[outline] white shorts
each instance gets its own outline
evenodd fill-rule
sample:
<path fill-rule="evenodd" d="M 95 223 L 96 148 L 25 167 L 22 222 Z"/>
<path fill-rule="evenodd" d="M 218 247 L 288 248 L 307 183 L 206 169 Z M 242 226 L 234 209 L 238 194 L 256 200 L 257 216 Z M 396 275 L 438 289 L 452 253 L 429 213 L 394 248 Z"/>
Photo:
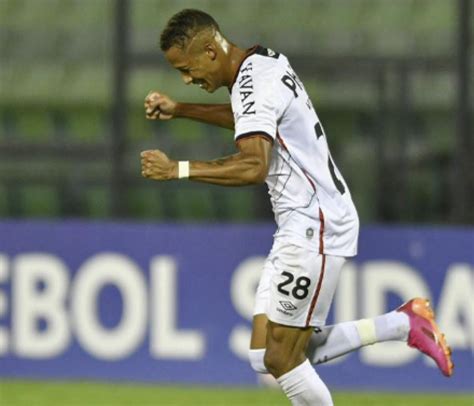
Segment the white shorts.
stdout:
<path fill-rule="evenodd" d="M 294 245 L 276 241 L 265 263 L 261 278 L 257 289 L 254 314 L 266 314 L 269 320 L 279 324 L 298 327 L 323 326 L 326 320 L 345 258 L 343 257 L 325 255 Z"/>

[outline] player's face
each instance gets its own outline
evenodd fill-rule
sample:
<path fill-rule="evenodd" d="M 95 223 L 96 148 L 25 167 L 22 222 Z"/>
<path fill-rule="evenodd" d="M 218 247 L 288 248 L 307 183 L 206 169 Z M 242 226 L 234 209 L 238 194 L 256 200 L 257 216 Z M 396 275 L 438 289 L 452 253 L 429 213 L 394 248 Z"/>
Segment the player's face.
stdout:
<path fill-rule="evenodd" d="M 187 84 L 194 84 L 211 93 L 213 92 L 222 85 L 219 73 L 220 64 L 216 57 L 211 50 L 205 50 L 202 52 L 188 52 L 177 47 L 172 47 L 167 51 L 165 52 L 165 56 L 172 66 L 181 72 L 183 81 Z"/>

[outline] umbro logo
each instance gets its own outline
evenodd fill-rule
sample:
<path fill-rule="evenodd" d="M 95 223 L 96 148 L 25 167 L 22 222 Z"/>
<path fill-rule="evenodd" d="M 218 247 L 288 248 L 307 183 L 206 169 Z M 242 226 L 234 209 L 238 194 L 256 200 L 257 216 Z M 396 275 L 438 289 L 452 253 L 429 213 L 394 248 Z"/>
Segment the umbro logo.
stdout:
<path fill-rule="evenodd" d="M 279 302 L 283 309 L 289 311 L 296 310 L 297 308 L 292 302 L 288 301 L 281 301 Z"/>

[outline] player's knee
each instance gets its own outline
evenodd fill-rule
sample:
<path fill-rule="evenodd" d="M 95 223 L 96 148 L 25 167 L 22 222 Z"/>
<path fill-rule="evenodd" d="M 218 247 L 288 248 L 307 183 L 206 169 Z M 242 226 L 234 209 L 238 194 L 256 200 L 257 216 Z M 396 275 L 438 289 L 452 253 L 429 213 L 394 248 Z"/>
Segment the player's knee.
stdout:
<path fill-rule="evenodd" d="M 274 377 L 278 377 L 285 373 L 288 368 L 289 360 L 285 353 L 286 352 L 281 351 L 271 350 L 267 348 L 264 358 L 264 365 L 268 372 L 272 374 Z"/>
<path fill-rule="evenodd" d="M 258 373 L 268 373 L 268 370 L 266 368 L 264 363 L 265 349 L 250 349 L 249 352 L 249 361 L 251 365 L 252 369 L 253 369 Z"/>

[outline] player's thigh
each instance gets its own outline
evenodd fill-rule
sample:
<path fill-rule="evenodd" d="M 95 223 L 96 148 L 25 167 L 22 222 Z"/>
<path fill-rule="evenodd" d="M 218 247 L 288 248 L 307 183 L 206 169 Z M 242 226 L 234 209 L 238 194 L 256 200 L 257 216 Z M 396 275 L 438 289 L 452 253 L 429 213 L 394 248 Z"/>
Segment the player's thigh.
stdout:
<path fill-rule="evenodd" d="M 267 327 L 268 319 L 266 314 L 258 314 L 253 316 L 252 331 L 250 346 L 251 349 L 262 349 L 266 347 Z"/>
<path fill-rule="evenodd" d="M 260 349 L 265 348 L 266 343 L 267 325 L 268 319 L 267 315 L 270 292 L 270 286 L 271 280 L 275 271 L 272 261 L 271 252 L 264 265 L 257 289 L 255 297 L 252 328 L 252 333 L 250 347 L 252 349 Z"/>

